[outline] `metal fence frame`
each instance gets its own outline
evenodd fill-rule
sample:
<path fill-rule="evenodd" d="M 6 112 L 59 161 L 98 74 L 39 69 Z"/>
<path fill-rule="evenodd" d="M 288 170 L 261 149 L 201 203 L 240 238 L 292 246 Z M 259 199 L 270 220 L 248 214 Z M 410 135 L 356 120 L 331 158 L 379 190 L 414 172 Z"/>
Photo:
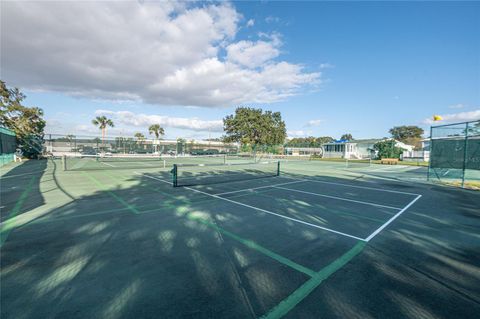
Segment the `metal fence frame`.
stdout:
<path fill-rule="evenodd" d="M 432 167 L 432 163 L 435 155 L 433 147 L 434 145 L 433 140 L 440 140 L 463 139 L 463 162 L 461 176 L 461 187 L 465 189 L 465 175 L 467 168 L 468 140 L 472 138 L 478 139 L 480 136 L 480 119 L 475 121 L 462 122 L 456 123 L 446 124 L 435 126 L 431 126 L 430 131 L 430 157 L 427 175 L 427 180 L 432 181 L 431 172 L 436 167 Z M 444 128 L 448 128 L 450 127 L 457 127 L 459 129 L 463 129 L 464 134 L 462 135 L 455 134 L 453 135 L 437 136 L 436 131 Z M 458 126 L 464 125 L 464 129 Z"/>

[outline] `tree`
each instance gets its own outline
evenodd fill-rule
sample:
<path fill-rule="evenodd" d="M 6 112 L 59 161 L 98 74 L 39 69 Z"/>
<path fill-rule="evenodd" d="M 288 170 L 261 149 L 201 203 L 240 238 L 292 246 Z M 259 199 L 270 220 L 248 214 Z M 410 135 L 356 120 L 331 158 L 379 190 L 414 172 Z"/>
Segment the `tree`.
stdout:
<path fill-rule="evenodd" d="M 141 141 L 145 140 L 145 136 L 142 133 L 138 132 L 134 134 L 134 137 L 138 140 L 136 141 L 143 142 Z"/>
<path fill-rule="evenodd" d="M 136 137 L 137 143 L 135 149 L 136 152 L 143 152 L 142 143 L 145 139 L 145 137 L 142 133 L 138 132 L 134 134 L 135 139 Z"/>
<path fill-rule="evenodd" d="M 44 114 L 42 109 L 37 107 L 27 107 L 21 104 L 26 97 L 18 88 L 8 88 L 5 82 L 0 80 L 0 93 L 1 97 L 0 104 L 0 125 L 1 125 L 15 132 L 18 146 L 22 151 L 24 156 L 32 158 L 41 153 L 43 149 L 44 130 L 46 123 L 43 117 Z"/>
<path fill-rule="evenodd" d="M 377 155 L 378 158 L 399 158 L 403 151 L 401 148 L 395 146 L 396 141 L 394 140 L 387 140 L 385 141 L 381 141 L 374 144 L 374 149 L 378 152 Z"/>
<path fill-rule="evenodd" d="M 285 122 L 282 120 L 280 112 L 263 111 L 262 109 L 257 109 L 245 107 L 240 107 L 235 110 L 235 114 L 226 116 L 223 120 L 225 133 L 224 140 L 226 142 L 239 142 L 245 145 L 251 145 L 255 150 L 257 146 L 262 144 L 266 145 L 283 144 L 286 137 L 286 129 Z"/>
<path fill-rule="evenodd" d="M 334 138 L 333 138 L 329 136 L 324 136 L 322 137 L 317 137 L 316 139 L 316 143 L 320 146 L 326 143 L 330 143 L 334 141 Z"/>
<path fill-rule="evenodd" d="M 341 140 L 351 141 L 355 139 L 353 138 L 352 134 L 348 133 L 344 134 L 343 134 L 340 139 Z"/>
<path fill-rule="evenodd" d="M 164 129 L 158 124 L 154 124 L 149 127 L 149 135 L 154 134 L 157 139 L 158 139 L 165 134 Z"/>
<path fill-rule="evenodd" d="M 149 127 L 149 135 L 154 134 L 156 138 L 156 143 L 159 139 L 161 135 L 162 137 L 165 133 L 164 130 L 160 125 L 161 124 L 154 124 Z M 155 149 L 156 153 L 158 151 L 157 146 L 159 145 L 155 145 Z"/>
<path fill-rule="evenodd" d="M 417 148 L 421 146 L 421 140 L 424 133 L 423 129 L 417 126 L 397 126 L 389 130 L 389 132 L 393 138 L 406 144 L 413 145 Z"/>
<path fill-rule="evenodd" d="M 393 138 L 399 141 L 404 142 L 408 139 L 414 138 L 421 139 L 423 134 L 424 134 L 424 130 L 421 128 L 417 126 L 398 126 L 390 129 L 389 132 Z"/>
<path fill-rule="evenodd" d="M 100 130 L 101 128 L 102 134 L 102 144 L 104 144 L 104 140 L 106 135 L 107 126 L 114 127 L 114 124 L 112 120 L 107 118 L 104 116 L 97 116 L 96 118 L 92 120 L 92 124 L 99 127 Z"/>
<path fill-rule="evenodd" d="M 289 141 L 286 145 L 286 146 L 291 147 L 321 147 L 323 144 L 328 143 L 333 141 L 335 140 L 331 137 L 326 136 L 322 137 L 314 137 L 298 138 L 294 138 Z"/>
<path fill-rule="evenodd" d="M 476 122 L 472 127 L 471 123 L 468 124 L 468 128 L 465 131 L 465 135 L 472 136 L 476 136 L 480 135 L 480 121 L 478 122 Z"/>

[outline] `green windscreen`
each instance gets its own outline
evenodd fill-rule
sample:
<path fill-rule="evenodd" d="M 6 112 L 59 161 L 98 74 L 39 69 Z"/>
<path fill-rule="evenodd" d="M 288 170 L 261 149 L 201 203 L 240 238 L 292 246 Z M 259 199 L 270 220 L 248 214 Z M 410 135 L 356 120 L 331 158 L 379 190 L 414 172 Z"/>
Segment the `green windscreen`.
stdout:
<path fill-rule="evenodd" d="M 467 139 L 461 138 L 463 139 L 440 139 L 431 141 L 431 168 L 462 169 L 471 169 L 480 170 L 480 138 L 471 138 Z"/>
<path fill-rule="evenodd" d="M 15 133 L 12 131 L 2 127 L 0 127 L 0 166 L 7 164 L 14 161 L 14 153 L 16 152 L 17 144 Z"/>
<path fill-rule="evenodd" d="M 480 121 L 468 122 L 442 125 L 431 128 L 430 163 L 428 173 L 429 179 L 433 181 L 439 181 L 443 183 L 476 189 L 480 189 Z"/>

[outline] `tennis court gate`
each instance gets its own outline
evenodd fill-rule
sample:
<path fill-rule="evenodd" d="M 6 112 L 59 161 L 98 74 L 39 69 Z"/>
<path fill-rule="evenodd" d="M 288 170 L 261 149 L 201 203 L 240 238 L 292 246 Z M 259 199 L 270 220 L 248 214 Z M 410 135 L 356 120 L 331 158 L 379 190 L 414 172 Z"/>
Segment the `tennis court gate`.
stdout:
<path fill-rule="evenodd" d="M 475 121 L 451 124 L 436 126 L 432 126 L 430 134 L 431 138 L 430 143 L 430 159 L 428 173 L 428 180 L 462 187 L 480 189 L 480 121 Z"/>

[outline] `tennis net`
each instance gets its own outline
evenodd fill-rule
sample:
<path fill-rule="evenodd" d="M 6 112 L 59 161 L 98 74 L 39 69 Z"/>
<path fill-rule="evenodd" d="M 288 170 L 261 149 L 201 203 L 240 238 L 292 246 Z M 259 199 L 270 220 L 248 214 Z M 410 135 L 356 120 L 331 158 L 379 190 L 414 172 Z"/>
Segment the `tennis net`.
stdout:
<path fill-rule="evenodd" d="M 366 158 L 364 159 L 346 159 L 346 167 L 349 168 L 357 168 L 370 167 L 371 165 L 371 160 L 370 158 Z"/>
<path fill-rule="evenodd" d="M 269 177 L 280 176 L 280 161 L 273 161 L 271 162 L 245 163 L 228 163 L 220 165 L 216 164 L 174 164 L 172 171 L 173 187 L 190 186 L 231 182 L 255 179 Z"/>
<path fill-rule="evenodd" d="M 120 169 L 147 168 L 165 168 L 166 164 L 165 160 L 157 155 L 126 154 L 123 155 L 113 155 L 62 155 L 62 163 L 63 169 L 67 171 L 84 170 Z"/>

